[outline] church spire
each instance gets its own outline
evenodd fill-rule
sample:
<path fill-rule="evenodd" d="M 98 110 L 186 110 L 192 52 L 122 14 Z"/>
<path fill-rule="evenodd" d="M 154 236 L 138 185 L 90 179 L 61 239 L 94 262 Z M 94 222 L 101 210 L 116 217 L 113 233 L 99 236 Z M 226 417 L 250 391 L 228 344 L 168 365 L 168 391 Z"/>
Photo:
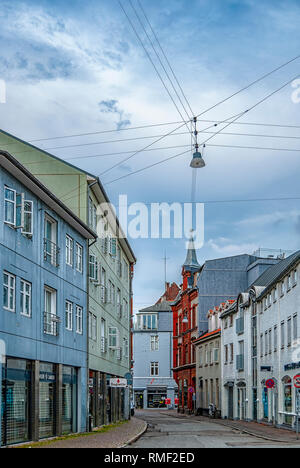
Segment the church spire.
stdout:
<path fill-rule="evenodd" d="M 183 268 L 187 271 L 196 271 L 200 269 L 201 267 L 199 263 L 198 264 L 197 256 L 194 243 L 194 239 L 193 234 L 190 239 L 188 247 L 187 255 L 184 265 L 183 263 Z"/>

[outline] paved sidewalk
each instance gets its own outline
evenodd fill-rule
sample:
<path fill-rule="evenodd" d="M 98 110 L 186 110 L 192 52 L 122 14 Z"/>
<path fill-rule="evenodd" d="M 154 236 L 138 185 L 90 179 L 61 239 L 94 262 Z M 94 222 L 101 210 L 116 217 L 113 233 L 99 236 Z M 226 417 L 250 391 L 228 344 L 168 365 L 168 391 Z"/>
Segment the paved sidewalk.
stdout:
<path fill-rule="evenodd" d="M 112 427 L 107 426 L 98 432 L 90 434 L 70 436 L 64 440 L 43 441 L 36 443 L 26 445 L 27 448 L 45 448 L 49 449 L 56 448 L 80 449 L 83 448 L 121 448 L 135 440 L 147 430 L 147 423 L 141 419 L 133 418 L 129 421 Z"/>
<path fill-rule="evenodd" d="M 253 422 L 240 421 L 236 421 L 217 419 L 211 419 L 207 417 L 184 414 L 178 413 L 177 410 L 169 410 L 160 413 L 163 414 L 175 417 L 181 419 L 185 418 L 189 418 L 193 420 L 214 422 L 237 430 L 244 433 L 267 440 L 272 441 L 283 443 L 291 443 L 295 444 L 299 443 L 300 447 L 300 440 L 297 441 L 295 432 L 285 429 L 278 428 L 265 424 Z"/>

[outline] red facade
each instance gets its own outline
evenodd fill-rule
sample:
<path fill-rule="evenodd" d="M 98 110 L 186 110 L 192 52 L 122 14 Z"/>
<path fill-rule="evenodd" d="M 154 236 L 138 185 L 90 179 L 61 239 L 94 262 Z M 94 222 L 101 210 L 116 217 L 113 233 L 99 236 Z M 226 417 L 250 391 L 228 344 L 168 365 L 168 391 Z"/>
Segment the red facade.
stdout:
<path fill-rule="evenodd" d="M 182 270 L 183 282 L 181 291 L 177 298 L 172 305 L 173 314 L 173 375 L 178 385 L 179 393 L 179 402 L 178 407 L 179 411 L 185 411 L 192 412 L 195 408 L 196 374 L 196 365 L 195 348 L 192 342 L 198 337 L 197 314 L 198 297 L 197 282 L 197 272 L 194 268 L 188 269 L 185 265 Z"/>

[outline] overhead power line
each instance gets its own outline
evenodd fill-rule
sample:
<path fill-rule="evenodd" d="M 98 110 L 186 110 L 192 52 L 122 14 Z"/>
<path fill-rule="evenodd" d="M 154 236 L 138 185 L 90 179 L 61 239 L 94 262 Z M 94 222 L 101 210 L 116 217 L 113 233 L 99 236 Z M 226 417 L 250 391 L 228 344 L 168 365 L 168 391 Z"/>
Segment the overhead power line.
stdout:
<path fill-rule="evenodd" d="M 233 121 L 228 123 L 223 129 L 221 129 L 213 135 L 200 144 L 199 146 L 205 145 L 213 138 L 219 134 L 225 129 L 233 123 L 251 111 L 283 89 L 289 84 L 299 77 L 298 74 L 297 76 L 285 83 L 274 91 L 266 96 L 260 100 L 254 105 L 242 113 L 237 116 Z M 161 161 L 132 172 L 110 181 L 104 185 L 108 185 L 121 180 L 130 176 L 144 171 L 158 165 L 171 160 L 180 157 L 188 152 L 184 152 L 165 159 Z"/>
<path fill-rule="evenodd" d="M 192 109 L 190 104 L 177 77 L 173 68 L 165 52 L 153 27 L 152 26 L 148 16 L 147 15 L 140 1 L 141 0 L 138 0 L 138 4 L 151 30 L 166 61 L 177 84 L 187 105 L 188 106 L 192 116 L 196 115 L 195 114 Z"/>
<path fill-rule="evenodd" d="M 281 69 L 300 58 L 300 54 L 292 59 L 277 67 L 271 71 L 263 75 L 259 78 L 251 82 L 251 83 L 232 94 L 231 95 L 215 104 L 199 114 L 197 117 L 199 119 L 201 116 L 210 111 L 246 90 L 253 86 L 259 82 L 270 76 L 277 71 Z M 158 140 L 147 146 L 139 151 L 135 152 L 130 156 L 123 160 L 117 164 L 112 167 L 117 167 L 136 155 L 152 146 L 163 139 L 163 137 Z M 174 133 L 185 125 L 184 123 L 164 136 Z M 75 192 L 78 188 L 76 188 L 65 194 L 64 197 L 69 195 L 71 193 Z M 100 178 L 103 173 L 98 176 Z"/>
<path fill-rule="evenodd" d="M 180 116 L 184 121 L 184 118 L 181 112 L 170 91 L 153 60 L 138 32 L 122 4 L 119 0 L 118 2 L 134 32 L 143 49 L 152 65 L 158 76 L 162 84 L 174 105 Z M 140 23 L 144 29 L 150 43 L 154 51 L 160 60 L 160 58 L 157 53 L 150 38 L 143 25 L 133 5 L 130 0 L 129 0 L 134 11 Z M 174 87 L 170 79 L 168 74 L 166 73 L 168 78 L 171 82 L 171 85 Z M 192 117 L 187 114 L 188 118 Z M 182 103 L 179 97 L 180 102 Z M 161 61 L 160 62 L 162 65 Z M 178 93 L 177 96 L 178 98 Z"/>

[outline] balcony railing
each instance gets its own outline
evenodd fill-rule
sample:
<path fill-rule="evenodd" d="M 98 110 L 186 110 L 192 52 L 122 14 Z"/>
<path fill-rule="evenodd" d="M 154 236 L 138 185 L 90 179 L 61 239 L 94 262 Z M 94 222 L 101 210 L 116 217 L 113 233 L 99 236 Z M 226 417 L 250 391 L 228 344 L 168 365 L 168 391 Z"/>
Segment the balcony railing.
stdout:
<path fill-rule="evenodd" d="M 56 243 L 53 242 L 48 239 L 44 239 L 44 260 L 56 267 L 60 266 L 59 265 L 59 258 L 60 250 Z"/>
<path fill-rule="evenodd" d="M 57 315 L 45 312 L 44 315 L 44 333 L 50 335 L 55 336 L 59 336 L 59 328 L 60 320 L 58 316 Z"/>
<path fill-rule="evenodd" d="M 243 371 L 244 369 L 244 355 L 237 355 L 236 358 L 236 367 L 237 371 Z"/>
<path fill-rule="evenodd" d="M 244 317 L 243 317 L 236 319 L 236 333 L 239 334 L 243 334 L 244 332 Z"/>

